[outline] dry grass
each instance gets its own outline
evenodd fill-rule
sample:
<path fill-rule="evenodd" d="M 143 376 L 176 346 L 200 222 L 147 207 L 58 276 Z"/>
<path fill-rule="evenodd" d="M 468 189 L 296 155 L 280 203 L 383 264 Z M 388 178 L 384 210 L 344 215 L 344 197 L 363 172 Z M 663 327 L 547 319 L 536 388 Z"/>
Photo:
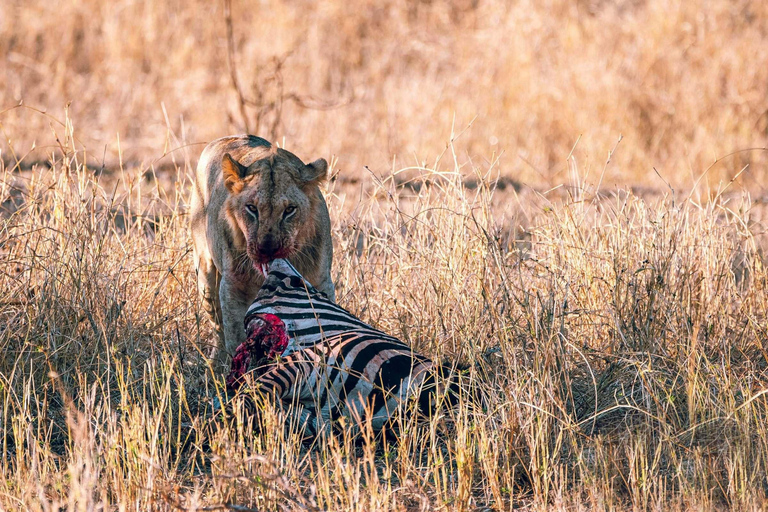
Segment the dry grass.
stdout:
<path fill-rule="evenodd" d="M 71 116 L 88 129 L 79 133 L 97 168 L 104 158 L 114 167 L 121 149 L 124 163 L 144 162 L 162 152 L 167 125 L 185 143 L 194 143 L 245 130 L 284 142 L 305 158 L 336 155 L 344 175 L 356 178 L 364 164 L 381 173 L 389 169 L 393 154 L 401 158 L 397 168 L 431 159 L 448 138 L 454 118 L 458 127 L 478 118 L 457 149 L 479 159 L 503 153 L 498 169 L 506 176 L 551 187 L 568 180 L 566 160 L 572 150 L 581 167 L 599 175 L 608 153 L 624 135 L 602 182 L 664 187 L 653 166 L 676 188 L 687 188 L 716 159 L 737 150 L 768 145 L 768 4 L 759 0 L 655 0 L 508 2 L 500 0 L 362 1 L 349 10 L 343 2 L 234 2 L 232 6 L 233 51 L 238 85 L 249 103 L 241 108 L 229 71 L 224 0 L 179 2 L 68 0 L 55 5 L 39 0 L 6 0 L 0 6 L 0 105 L 8 107 L 21 101 L 62 118 L 64 105 L 71 102 Z M 765 152 L 744 152 L 723 161 L 710 174 L 713 185 L 751 164 L 739 180 L 764 195 L 767 178 Z M 2 124 L 21 155 L 49 132 L 47 120 L 20 110 L 3 116 Z"/>
<path fill-rule="evenodd" d="M 748 1 L 478 2 L 359 1 L 353 13 L 337 2 L 234 3 L 231 7 L 237 94 L 228 63 L 226 3 L 79 0 L 53 6 L 41 1 L 0 3 L 0 291 L 0 510 L 509 510 L 514 508 L 570 510 L 765 510 L 768 494 L 768 272 L 765 268 L 768 161 L 768 142 L 768 4 Z M 326 190 L 334 228 L 334 275 L 339 303 L 430 356 L 469 363 L 484 397 L 483 408 L 463 406 L 421 425 L 407 418 L 399 444 L 340 436 L 303 446 L 295 429 L 267 404 L 259 433 L 210 421 L 210 399 L 222 390 L 222 377 L 211 375 L 206 356 L 214 337 L 197 297 L 186 220 L 189 180 L 204 140 L 245 129 L 279 140 L 305 159 L 333 155 L 338 178 Z"/>
<path fill-rule="evenodd" d="M 5 509 L 234 510 L 420 510 L 434 508 L 678 509 L 763 508 L 768 490 L 768 418 L 766 324 L 768 275 L 760 257 L 763 240 L 752 217 L 762 211 L 746 197 L 719 197 L 703 206 L 686 199 L 643 200 L 623 190 L 599 201 L 584 184 L 571 183 L 578 194 L 539 208 L 526 232 L 516 236 L 494 215 L 493 167 L 471 167 L 478 187 L 470 191 L 462 182 L 470 171 L 449 148 L 434 168 L 418 169 L 423 184 L 418 191 L 369 176 L 363 196 L 330 186 L 328 194 L 334 229 L 339 303 L 429 355 L 474 364 L 473 378 L 485 396 L 484 408 L 461 407 L 422 425 L 406 419 L 401 443 L 376 443 L 369 434 L 356 441 L 343 435 L 303 447 L 295 430 L 267 405 L 259 433 L 210 421 L 206 409 L 210 397 L 221 391 L 221 376 L 211 377 L 204 355 L 213 337 L 196 296 L 183 203 L 189 167 L 181 164 L 171 192 L 143 175 L 124 174 L 116 187 L 83 165 L 69 122 L 48 167 L 21 174 L 3 168 L 0 279 L 5 293 L 0 306 L 2 461 L 0 504 Z"/>

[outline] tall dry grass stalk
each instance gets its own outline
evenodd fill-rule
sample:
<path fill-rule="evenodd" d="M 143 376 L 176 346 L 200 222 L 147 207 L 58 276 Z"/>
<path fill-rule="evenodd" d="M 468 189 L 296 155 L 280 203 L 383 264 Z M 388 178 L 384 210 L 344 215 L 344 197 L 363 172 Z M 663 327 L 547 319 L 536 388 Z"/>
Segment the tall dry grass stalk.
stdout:
<path fill-rule="evenodd" d="M 422 422 L 403 417 L 400 442 L 376 442 L 369 430 L 356 439 L 344 434 L 302 446 L 297 428 L 266 403 L 256 434 L 248 425 L 210 421 L 209 398 L 221 392 L 221 376 L 211 376 L 205 355 L 214 336 L 197 299 L 185 217 L 188 164 L 178 164 L 175 179 L 165 189 L 150 174 L 109 175 L 87 167 L 69 121 L 49 155 L 49 166 L 22 173 L 2 168 L 0 238 L 0 422 L 2 426 L 0 506 L 7 510 L 294 510 L 550 509 L 761 509 L 768 490 L 768 380 L 766 376 L 767 276 L 751 217 L 759 211 L 747 195 L 700 204 L 675 196 L 647 202 L 622 189 L 600 200 L 582 184 L 570 196 L 541 208 L 522 202 L 532 220 L 525 231 L 516 231 L 494 209 L 496 166 L 466 163 L 449 148 L 433 167 L 406 171 L 420 180 L 403 187 L 396 171 L 389 179 L 367 174 L 362 196 L 336 182 L 326 190 L 334 226 L 335 276 L 340 303 L 376 326 L 400 337 L 428 356 L 472 364 L 470 376 L 483 399 Z M 468 174 L 474 176 L 475 189 L 463 186 Z"/>

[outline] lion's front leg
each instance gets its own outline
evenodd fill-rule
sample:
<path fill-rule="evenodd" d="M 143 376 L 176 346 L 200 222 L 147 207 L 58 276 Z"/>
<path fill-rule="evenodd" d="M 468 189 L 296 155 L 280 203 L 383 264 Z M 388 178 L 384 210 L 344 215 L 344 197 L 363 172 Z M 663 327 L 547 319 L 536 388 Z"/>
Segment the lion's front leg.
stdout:
<path fill-rule="evenodd" d="M 222 326 L 224 341 L 224 347 L 220 346 L 215 358 L 216 364 L 226 367 L 230 358 L 240 344 L 244 342 L 246 338 L 244 323 L 245 315 L 249 306 L 255 297 L 257 287 L 248 286 L 238 282 L 225 274 L 221 281 L 219 288 L 219 298 L 222 314 Z"/>

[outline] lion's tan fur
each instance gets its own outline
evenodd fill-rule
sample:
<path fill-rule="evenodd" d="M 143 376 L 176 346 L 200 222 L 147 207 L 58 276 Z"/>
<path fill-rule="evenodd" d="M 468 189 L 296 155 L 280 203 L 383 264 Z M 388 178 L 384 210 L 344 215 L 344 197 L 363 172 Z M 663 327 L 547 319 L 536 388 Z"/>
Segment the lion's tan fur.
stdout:
<path fill-rule="evenodd" d="M 327 206 L 318 185 L 326 178 L 327 164 L 322 158 L 307 165 L 290 152 L 275 147 L 265 140 L 254 136 L 242 135 L 221 138 L 209 144 L 202 153 L 197 169 L 191 205 L 190 223 L 199 288 L 205 305 L 220 335 L 219 362 L 223 362 L 245 338 L 242 320 L 264 279 L 256 269 L 257 260 L 265 258 L 261 251 L 265 247 L 280 247 L 277 256 L 286 256 L 313 285 L 334 300 L 335 293 L 330 274 L 332 259 L 332 246 Z M 258 209 L 256 216 L 250 213 L 248 207 Z"/>

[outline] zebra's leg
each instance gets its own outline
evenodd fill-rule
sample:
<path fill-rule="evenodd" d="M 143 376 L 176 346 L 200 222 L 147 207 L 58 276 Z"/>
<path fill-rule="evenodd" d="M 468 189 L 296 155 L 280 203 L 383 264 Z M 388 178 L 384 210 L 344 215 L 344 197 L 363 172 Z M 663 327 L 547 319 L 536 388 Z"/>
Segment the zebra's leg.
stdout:
<path fill-rule="evenodd" d="M 319 435 L 329 434 L 331 429 L 326 427 L 322 419 L 317 413 L 313 405 L 307 405 L 300 402 L 288 400 L 283 400 L 275 397 L 274 405 L 285 415 L 283 424 L 288 430 L 299 434 L 304 442 L 313 440 Z M 230 413 L 243 413 L 243 421 L 251 421 L 254 429 L 258 430 L 260 426 L 258 417 L 261 410 L 252 393 L 238 393 L 238 401 L 230 409 Z"/>
<path fill-rule="evenodd" d="M 302 440 L 308 442 L 313 440 L 318 437 L 318 434 L 322 435 L 321 429 L 322 423 L 313 406 L 300 403 L 296 403 L 282 402 L 282 404 L 287 411 L 288 415 L 288 423 L 294 430 L 302 436 Z"/>

